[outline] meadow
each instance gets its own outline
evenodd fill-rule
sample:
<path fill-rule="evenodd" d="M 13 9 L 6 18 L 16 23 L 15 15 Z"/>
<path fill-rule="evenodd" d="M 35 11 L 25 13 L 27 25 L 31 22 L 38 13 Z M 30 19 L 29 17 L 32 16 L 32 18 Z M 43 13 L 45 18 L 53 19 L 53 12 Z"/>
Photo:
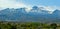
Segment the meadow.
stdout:
<path fill-rule="evenodd" d="M 52 23 L 46 23 L 34 22 L 5 22 L 1 21 L 0 24 L 0 29 L 60 29 L 60 24 Z"/>

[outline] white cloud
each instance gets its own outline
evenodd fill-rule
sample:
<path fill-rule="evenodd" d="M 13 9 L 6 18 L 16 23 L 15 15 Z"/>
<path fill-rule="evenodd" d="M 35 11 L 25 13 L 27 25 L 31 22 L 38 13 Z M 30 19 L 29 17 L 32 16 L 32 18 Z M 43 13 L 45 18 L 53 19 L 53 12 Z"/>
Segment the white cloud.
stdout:
<path fill-rule="evenodd" d="M 22 7 L 26 7 L 27 5 L 23 4 L 25 3 L 19 2 L 19 3 L 14 0 L 0 0 L 0 7 L 1 9 L 6 8 L 17 8 Z M 28 7 L 29 7 L 30 6 L 28 6 Z"/>
<path fill-rule="evenodd" d="M 9 7 L 9 8 L 13 7 L 17 7 L 18 4 L 19 6 L 19 4 L 16 3 L 18 2 L 7 0 L 0 0 L 0 7 L 6 8 Z M 23 5 L 21 2 L 20 5 L 22 5 Z"/>
<path fill-rule="evenodd" d="M 7 8 L 17 8 L 22 7 L 26 7 L 29 8 L 25 11 L 29 11 L 31 9 L 32 5 L 27 5 L 21 2 L 17 2 L 16 0 L 0 0 L 0 10 Z M 56 9 L 59 9 L 60 11 L 60 7 L 54 6 L 49 6 L 39 5 L 37 6 L 44 7 L 45 10 L 52 11 Z"/>
<path fill-rule="evenodd" d="M 56 8 L 53 6 L 46 6 L 45 9 L 50 11 L 54 11 Z"/>
<path fill-rule="evenodd" d="M 54 10 L 60 8 L 56 6 L 49 6 L 39 5 L 39 7 L 43 7 L 43 10 L 54 11 Z"/>

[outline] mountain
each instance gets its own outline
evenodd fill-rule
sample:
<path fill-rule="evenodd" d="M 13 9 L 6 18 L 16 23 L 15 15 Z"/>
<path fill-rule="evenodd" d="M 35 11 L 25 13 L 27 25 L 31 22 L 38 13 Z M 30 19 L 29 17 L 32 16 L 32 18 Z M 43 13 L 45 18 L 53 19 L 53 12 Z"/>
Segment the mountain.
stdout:
<path fill-rule="evenodd" d="M 43 14 L 41 15 L 45 14 L 48 14 L 48 12 L 49 11 L 43 10 L 40 8 L 36 6 L 33 6 L 30 12 L 29 13 L 29 14 L 32 13 L 32 15 L 35 14 Z"/>
<path fill-rule="evenodd" d="M 46 10 L 43 10 L 40 8 L 36 6 L 32 7 L 32 8 L 29 12 L 28 14 L 25 10 L 27 9 L 25 8 L 21 8 L 13 9 L 15 8 L 10 9 L 12 8 L 7 8 L 3 10 L 0 11 L 0 21 L 12 21 L 25 22 L 60 22 L 59 20 L 60 18 L 60 10 L 55 10 L 52 14 L 48 13 L 50 12 Z M 43 7 L 42 6 L 42 8 L 43 8 Z"/>
<path fill-rule="evenodd" d="M 59 19 L 60 21 L 60 10 L 56 9 L 53 13 L 52 15 L 51 15 L 55 22 L 60 22 Z"/>
<path fill-rule="evenodd" d="M 6 20 L 15 20 L 19 18 L 21 17 L 19 16 L 25 15 L 25 11 L 24 8 L 14 9 L 14 12 L 13 9 L 6 8 L 8 9 L 5 9 L 1 11 L 0 12 L 0 19 L 5 21 Z M 23 14 L 23 12 L 24 12 L 24 13 Z"/>

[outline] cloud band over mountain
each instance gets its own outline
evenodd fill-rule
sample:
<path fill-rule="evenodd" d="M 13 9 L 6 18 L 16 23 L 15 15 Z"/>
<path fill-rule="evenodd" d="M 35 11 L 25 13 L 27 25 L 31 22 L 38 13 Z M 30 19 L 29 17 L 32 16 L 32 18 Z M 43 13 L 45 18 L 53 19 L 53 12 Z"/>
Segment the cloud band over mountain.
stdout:
<path fill-rule="evenodd" d="M 22 0 L 21 1 L 15 0 L 0 0 L 0 10 L 4 9 L 5 8 L 15 8 L 26 7 L 30 9 L 32 6 L 33 6 L 35 5 L 30 5 L 30 4 L 27 5 L 26 3 L 22 2 Z M 46 11 L 47 10 L 52 11 L 56 9 L 60 9 L 60 7 L 56 6 L 48 6 L 42 5 L 38 5 L 36 6 L 44 7 Z"/>

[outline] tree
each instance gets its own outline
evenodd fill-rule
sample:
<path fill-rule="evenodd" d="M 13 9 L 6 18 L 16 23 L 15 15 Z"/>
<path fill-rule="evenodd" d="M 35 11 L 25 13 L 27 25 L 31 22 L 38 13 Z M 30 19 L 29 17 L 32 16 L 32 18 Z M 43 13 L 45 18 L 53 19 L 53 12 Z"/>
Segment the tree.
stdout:
<path fill-rule="evenodd" d="M 57 25 L 56 23 L 52 23 L 51 26 L 53 29 L 56 29 Z"/>
<path fill-rule="evenodd" d="M 11 26 L 11 29 L 17 29 L 16 26 Z"/>

